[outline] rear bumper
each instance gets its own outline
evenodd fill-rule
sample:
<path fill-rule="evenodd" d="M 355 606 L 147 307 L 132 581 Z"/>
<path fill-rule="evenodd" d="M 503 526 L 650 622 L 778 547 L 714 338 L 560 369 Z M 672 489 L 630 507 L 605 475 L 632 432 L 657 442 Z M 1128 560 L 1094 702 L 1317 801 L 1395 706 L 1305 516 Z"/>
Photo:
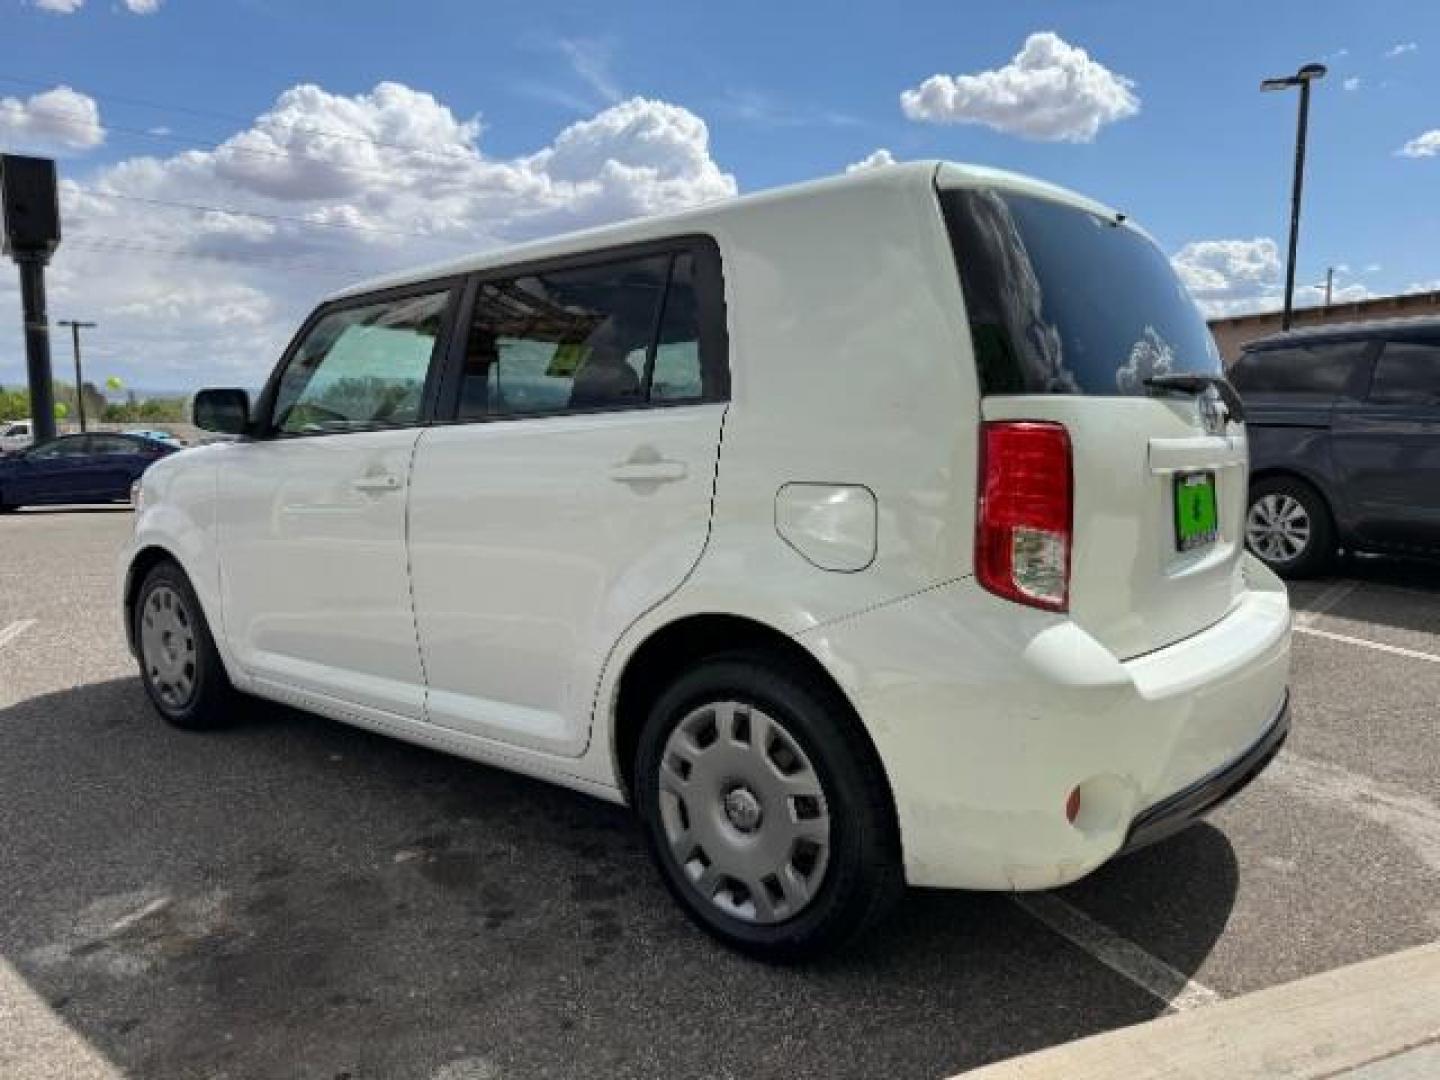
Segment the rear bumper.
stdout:
<path fill-rule="evenodd" d="M 1235 760 L 1148 808 L 1134 818 L 1120 852 L 1129 853 L 1172 836 L 1199 820 L 1249 785 L 1270 763 L 1282 747 L 1290 731 L 1289 697 L 1288 692 L 1274 719 L 1259 740 Z"/>
<path fill-rule="evenodd" d="M 993 597 L 968 578 L 804 633 L 797 638 L 825 665 L 846 692 L 872 737 L 894 796 L 908 882 L 921 886 L 1016 891 L 1052 888 L 1078 880 L 1125 849 L 1154 841 L 1181 827 L 1239 789 L 1264 766 L 1287 729 L 1291 613 L 1283 584 L 1254 560 L 1247 561 L 1244 588 L 1225 617 L 1209 628 L 1147 655 L 1122 661 L 1070 619 L 1018 607 Z M 1078 788 L 1081 808 L 1073 822 L 1065 814 L 1068 797 Z"/>

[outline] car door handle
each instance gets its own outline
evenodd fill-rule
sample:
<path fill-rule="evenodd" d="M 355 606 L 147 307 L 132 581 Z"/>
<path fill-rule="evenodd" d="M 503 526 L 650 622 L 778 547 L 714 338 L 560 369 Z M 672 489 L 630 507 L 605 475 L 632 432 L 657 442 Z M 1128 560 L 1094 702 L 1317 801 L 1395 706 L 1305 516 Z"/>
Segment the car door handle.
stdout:
<path fill-rule="evenodd" d="M 357 491 L 367 493 L 379 493 L 399 490 L 401 486 L 399 478 L 390 474 L 382 474 L 378 475 L 369 475 L 357 478 L 351 481 L 351 487 Z"/>
<path fill-rule="evenodd" d="M 688 471 L 684 462 L 665 460 L 656 461 L 628 462 L 610 467 L 609 474 L 610 479 L 623 483 L 663 483 L 680 481 L 686 478 Z"/>

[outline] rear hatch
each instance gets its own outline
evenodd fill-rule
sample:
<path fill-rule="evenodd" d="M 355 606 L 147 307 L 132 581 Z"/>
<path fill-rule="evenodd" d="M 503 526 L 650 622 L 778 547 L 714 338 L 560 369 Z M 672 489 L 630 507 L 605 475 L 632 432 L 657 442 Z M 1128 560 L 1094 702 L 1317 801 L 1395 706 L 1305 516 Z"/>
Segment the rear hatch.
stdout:
<path fill-rule="evenodd" d="M 1240 565 L 1248 469 L 1243 425 L 1232 421 L 1214 388 L 1164 386 L 1164 375 L 1220 376 L 1221 360 L 1207 327 L 1164 255 L 1144 233 L 1110 210 L 1051 189 L 993 180 L 969 181 L 969 174 L 940 170 L 940 199 L 959 267 L 981 386 L 983 422 L 1039 421 L 1062 425 L 1069 437 L 1072 481 L 1068 603 L 1069 616 L 1121 658 L 1137 656 L 1190 636 L 1223 618 L 1243 589 Z"/>

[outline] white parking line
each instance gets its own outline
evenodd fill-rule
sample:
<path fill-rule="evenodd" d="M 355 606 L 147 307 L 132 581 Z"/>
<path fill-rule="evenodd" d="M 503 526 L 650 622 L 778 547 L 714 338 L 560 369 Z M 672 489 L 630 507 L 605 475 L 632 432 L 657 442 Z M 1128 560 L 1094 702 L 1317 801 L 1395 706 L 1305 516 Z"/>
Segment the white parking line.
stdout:
<path fill-rule="evenodd" d="M 1318 629 L 1300 624 L 1298 619 L 1293 628 L 1295 632 L 1329 640 L 1350 644 L 1396 655 L 1433 663 L 1440 663 L 1440 655 L 1372 641 L 1365 639 Z"/>
<path fill-rule="evenodd" d="M 1164 1002 L 1170 1011 L 1183 1012 L 1215 1003 L 1221 999 L 1219 994 L 1194 980 L 1054 895 L 1047 893 L 1025 893 L 1014 896 L 1016 904 L 1023 910 L 1113 970 Z"/>
<path fill-rule="evenodd" d="M 1308 626 L 1351 594 L 1358 586 L 1358 582 L 1348 581 L 1334 582 L 1320 593 L 1308 607 L 1299 610 L 1295 620 L 1296 627 Z"/>
<path fill-rule="evenodd" d="M 1380 782 L 1337 765 L 1304 757 L 1287 750 L 1282 752 L 1260 777 L 1284 786 L 1297 794 L 1331 806 L 1344 806 L 1386 828 L 1413 851 L 1430 868 L 1440 871 L 1440 808 L 1427 799 L 1398 787 Z"/>
<path fill-rule="evenodd" d="M 36 619 L 26 619 L 13 622 L 0 630 L 0 649 L 11 643 L 36 624 Z"/>

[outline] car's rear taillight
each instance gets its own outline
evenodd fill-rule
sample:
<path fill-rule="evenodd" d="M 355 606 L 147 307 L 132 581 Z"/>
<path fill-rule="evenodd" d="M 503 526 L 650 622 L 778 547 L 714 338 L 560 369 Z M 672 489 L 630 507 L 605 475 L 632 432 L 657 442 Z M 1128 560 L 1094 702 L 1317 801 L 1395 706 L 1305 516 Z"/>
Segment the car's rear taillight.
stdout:
<path fill-rule="evenodd" d="M 1017 602 L 1054 611 L 1067 610 L 1072 539 L 1072 456 L 1068 434 L 1061 424 L 1035 421 L 1004 421 L 983 423 L 975 570 L 980 582 L 988 591 Z"/>

